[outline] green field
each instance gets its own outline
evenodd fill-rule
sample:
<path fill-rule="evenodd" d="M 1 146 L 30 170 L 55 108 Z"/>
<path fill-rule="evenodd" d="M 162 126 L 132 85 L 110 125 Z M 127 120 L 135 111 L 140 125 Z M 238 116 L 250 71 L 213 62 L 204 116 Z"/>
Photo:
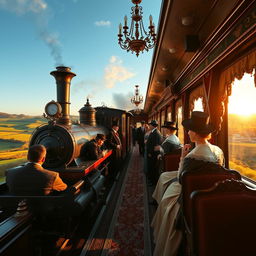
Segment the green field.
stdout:
<path fill-rule="evenodd" d="M 46 122 L 44 118 L 38 117 L 11 117 L 9 118 L 0 118 L 0 182 L 4 181 L 4 176 L 5 170 L 21 164 L 26 162 L 26 157 L 29 140 L 31 135 L 35 128 Z"/>

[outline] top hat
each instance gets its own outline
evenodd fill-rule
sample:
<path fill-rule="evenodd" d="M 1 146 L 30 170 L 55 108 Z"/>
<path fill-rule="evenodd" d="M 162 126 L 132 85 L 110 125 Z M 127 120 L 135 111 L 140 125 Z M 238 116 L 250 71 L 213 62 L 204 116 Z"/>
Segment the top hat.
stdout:
<path fill-rule="evenodd" d="M 149 124 L 155 127 L 159 126 L 158 125 L 158 122 L 155 120 L 151 120 L 153 121 L 149 122 Z"/>
<path fill-rule="evenodd" d="M 118 120 L 113 120 L 112 123 L 112 127 L 115 126 L 119 126 Z"/>
<path fill-rule="evenodd" d="M 97 134 L 96 139 L 101 140 L 105 140 L 105 135 L 103 134 Z"/>
<path fill-rule="evenodd" d="M 164 125 L 160 126 L 163 128 L 167 128 L 171 130 L 178 130 L 177 126 L 176 128 L 176 123 L 172 121 L 166 121 L 165 120 Z"/>
<path fill-rule="evenodd" d="M 197 133 L 206 134 L 208 134 L 214 131 L 215 129 L 215 127 L 211 124 L 209 122 L 209 115 L 204 112 L 198 111 L 193 111 L 190 119 L 186 119 L 182 121 L 182 125 L 186 128 L 185 129 L 193 131 Z"/>

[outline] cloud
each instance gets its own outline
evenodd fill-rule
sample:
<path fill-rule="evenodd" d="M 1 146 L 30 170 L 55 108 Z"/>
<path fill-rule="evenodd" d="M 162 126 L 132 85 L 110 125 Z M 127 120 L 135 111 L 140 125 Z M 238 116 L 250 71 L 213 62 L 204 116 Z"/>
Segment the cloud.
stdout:
<path fill-rule="evenodd" d="M 110 63 L 105 67 L 104 74 L 104 81 L 107 88 L 112 88 L 119 82 L 123 82 L 128 79 L 135 76 L 135 73 L 129 71 L 126 67 L 122 66 L 122 60 L 116 56 L 111 56 L 110 60 L 109 61 Z"/>
<path fill-rule="evenodd" d="M 82 80 L 72 85 L 72 92 L 76 94 L 83 94 L 84 92 L 84 97 L 94 98 L 94 95 L 97 95 L 98 90 L 102 87 L 102 83 L 98 81 L 86 79 L 87 80 Z"/>
<path fill-rule="evenodd" d="M 113 101 L 115 105 L 116 108 L 125 110 L 129 110 L 133 108 L 132 104 L 130 100 L 133 95 L 133 94 L 131 91 L 125 94 L 123 93 L 113 93 Z"/>
<path fill-rule="evenodd" d="M 0 8 L 5 9 L 9 11 L 13 12 L 20 15 L 31 12 L 32 13 L 38 13 L 42 12 L 47 9 L 47 5 L 45 1 L 43 0 L 0 0 Z"/>
<path fill-rule="evenodd" d="M 4 9 L 17 15 L 23 15 L 30 14 L 30 18 L 35 25 L 39 35 L 40 39 L 44 41 L 50 50 L 50 53 L 54 60 L 56 66 L 63 65 L 61 50 L 61 45 L 58 38 L 58 35 L 49 31 L 48 26 L 48 19 L 49 21 L 48 13 L 49 9 L 46 2 L 43 0 L 0 0 L 0 9 Z"/>
<path fill-rule="evenodd" d="M 110 21 L 106 21 L 102 20 L 100 21 L 96 21 L 94 24 L 97 26 L 105 26 L 109 27 L 111 24 L 111 22 Z"/>

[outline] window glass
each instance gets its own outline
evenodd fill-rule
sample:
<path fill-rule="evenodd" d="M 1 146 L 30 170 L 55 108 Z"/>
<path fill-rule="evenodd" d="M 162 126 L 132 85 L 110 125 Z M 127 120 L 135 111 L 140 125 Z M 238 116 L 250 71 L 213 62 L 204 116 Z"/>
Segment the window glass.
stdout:
<path fill-rule="evenodd" d="M 253 75 L 245 74 L 241 80 L 235 80 L 232 86 L 232 93 L 228 100 L 228 112 L 229 156 L 229 167 L 238 171 L 243 175 L 255 180 L 256 180 L 256 89 L 254 83 L 254 79 Z"/>
<path fill-rule="evenodd" d="M 202 98 L 199 98 L 194 101 L 194 106 L 193 111 L 204 111 L 203 106 Z"/>
<path fill-rule="evenodd" d="M 167 121 L 172 121 L 172 112 L 171 114 L 172 110 L 172 107 L 170 106 L 168 106 L 167 111 Z"/>
<path fill-rule="evenodd" d="M 182 123 L 181 125 L 182 121 L 182 107 L 178 107 L 177 112 L 176 120 L 178 125 L 178 130 L 179 128 L 177 135 L 179 138 L 181 143 L 184 144 L 184 131 Z"/>

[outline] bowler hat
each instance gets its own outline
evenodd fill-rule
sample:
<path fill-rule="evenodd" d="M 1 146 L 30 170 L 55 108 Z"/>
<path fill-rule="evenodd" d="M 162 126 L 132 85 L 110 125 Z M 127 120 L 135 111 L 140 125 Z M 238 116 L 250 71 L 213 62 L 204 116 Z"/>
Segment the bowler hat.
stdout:
<path fill-rule="evenodd" d="M 172 121 L 166 121 L 165 120 L 164 125 L 160 126 L 163 128 L 167 128 L 171 130 L 178 130 L 177 126 L 176 128 L 176 123 Z"/>
<path fill-rule="evenodd" d="M 182 121 L 182 125 L 188 130 L 195 131 L 193 132 L 204 134 L 208 134 L 214 131 L 215 129 L 213 125 L 209 123 L 209 115 L 204 112 L 198 111 L 193 111 L 190 119 L 186 119 Z"/>
<path fill-rule="evenodd" d="M 159 126 L 158 125 L 158 122 L 155 120 L 151 120 L 153 121 L 149 122 L 149 124 L 155 127 Z"/>

